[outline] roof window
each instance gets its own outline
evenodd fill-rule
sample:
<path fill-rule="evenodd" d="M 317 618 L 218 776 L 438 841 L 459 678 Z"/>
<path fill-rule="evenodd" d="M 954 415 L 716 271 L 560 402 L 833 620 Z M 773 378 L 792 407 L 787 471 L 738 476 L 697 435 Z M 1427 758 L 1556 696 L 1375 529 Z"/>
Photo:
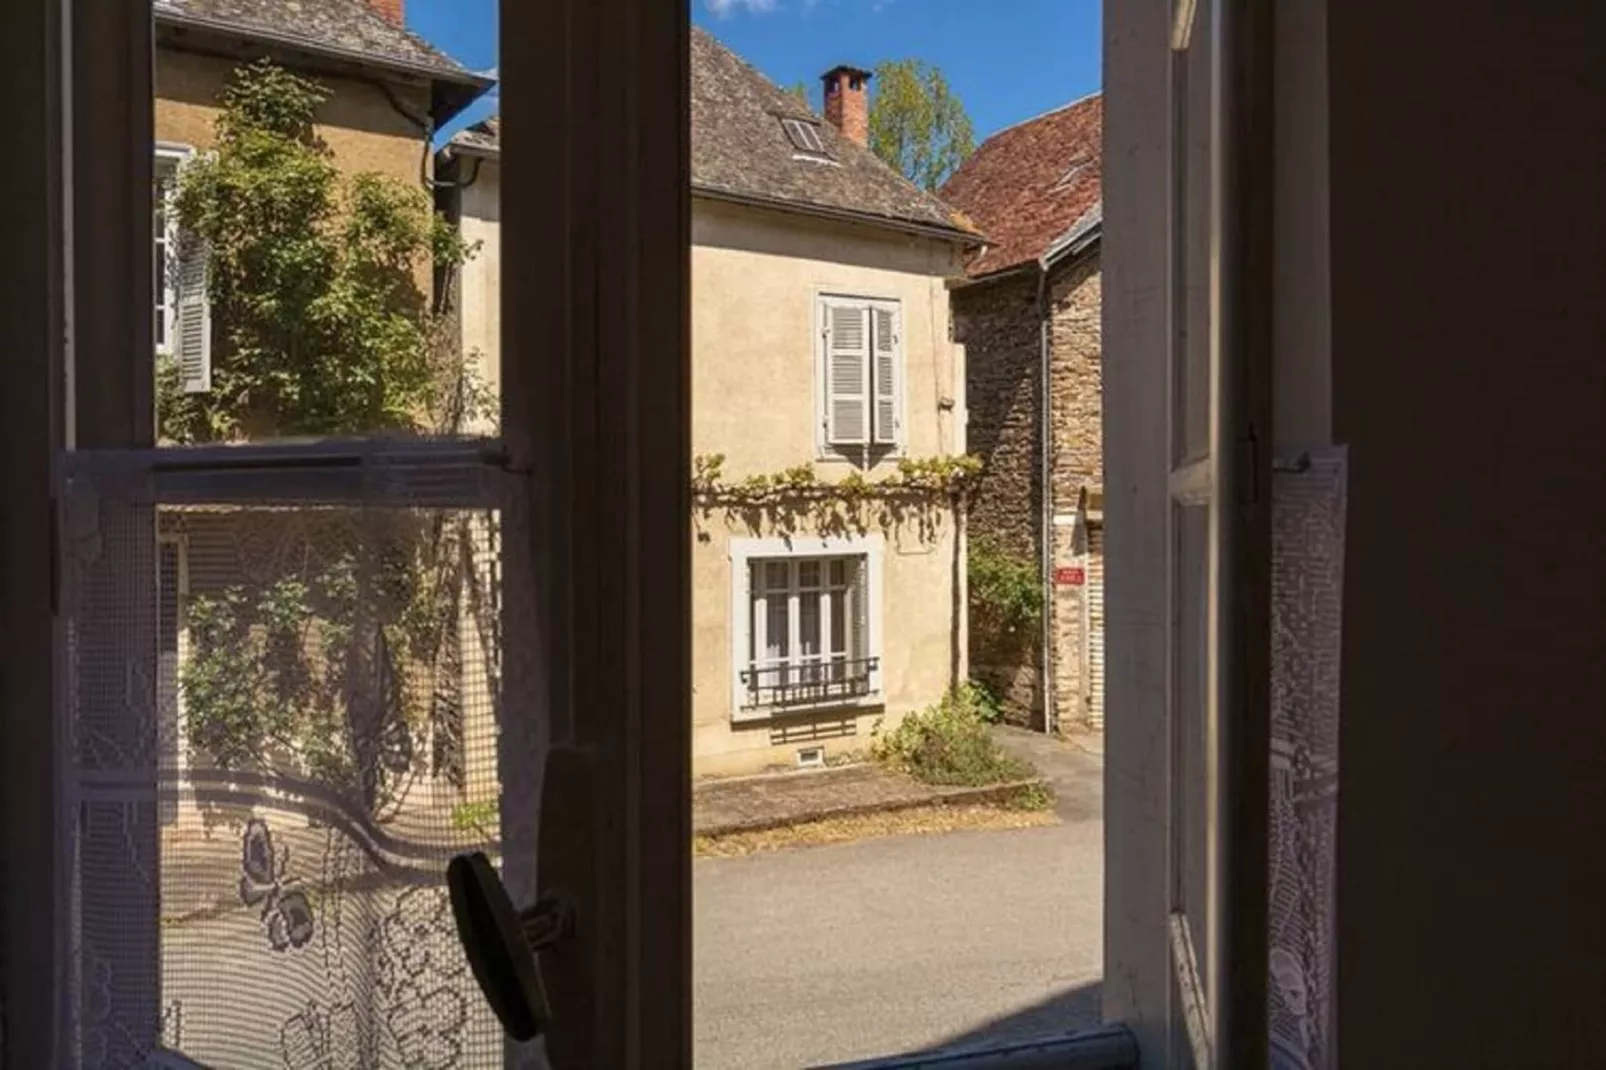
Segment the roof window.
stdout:
<path fill-rule="evenodd" d="M 816 123 L 794 118 L 782 118 L 782 126 L 789 140 L 796 150 L 813 156 L 828 157 Z"/>

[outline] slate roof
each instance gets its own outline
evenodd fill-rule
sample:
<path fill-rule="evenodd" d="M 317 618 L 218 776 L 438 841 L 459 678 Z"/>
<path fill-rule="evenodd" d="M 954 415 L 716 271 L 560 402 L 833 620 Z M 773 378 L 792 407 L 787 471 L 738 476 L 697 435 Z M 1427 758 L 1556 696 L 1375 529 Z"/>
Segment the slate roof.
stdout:
<path fill-rule="evenodd" d="M 699 27 L 691 31 L 691 178 L 694 191 L 786 206 L 815 209 L 943 232 L 967 240 L 976 240 L 975 229 L 948 205 L 906 180 L 868 150 L 851 141 Z M 780 122 L 786 116 L 814 123 L 830 162 L 799 159 Z"/>
<path fill-rule="evenodd" d="M 1064 249 L 1093 232 L 1102 222 L 1102 94 L 1095 94 L 993 134 L 953 174 L 940 191 L 945 200 L 970 217 L 988 238 L 988 245 L 968 262 L 967 273 L 974 278 L 1008 270 Z"/>
<path fill-rule="evenodd" d="M 462 129 L 448 141 L 448 145 L 470 155 L 497 155 L 500 150 L 500 122 L 498 117 L 492 117 Z"/>
<path fill-rule="evenodd" d="M 472 72 L 416 34 L 387 20 L 364 0 L 154 0 L 153 9 L 158 25 L 227 33 L 329 56 L 420 75 L 451 89 L 437 93 L 436 120 L 439 124 L 494 83 L 492 79 Z"/>

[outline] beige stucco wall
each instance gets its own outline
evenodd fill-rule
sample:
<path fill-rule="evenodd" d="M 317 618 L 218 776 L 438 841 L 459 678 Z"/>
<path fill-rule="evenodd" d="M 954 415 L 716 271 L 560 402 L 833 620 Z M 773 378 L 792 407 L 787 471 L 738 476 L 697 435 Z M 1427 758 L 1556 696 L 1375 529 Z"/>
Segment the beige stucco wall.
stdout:
<path fill-rule="evenodd" d="M 693 453 L 725 455 L 723 474 L 730 480 L 813 462 L 821 478 L 838 478 L 855 469 L 848 461 L 818 457 L 816 297 L 823 293 L 897 300 L 902 307 L 907 454 L 916 458 L 963 452 L 963 361 L 951 338 L 947 279 L 960 273 L 955 251 L 944 243 L 776 212 L 694 199 L 692 221 Z M 944 504 L 927 515 L 888 527 L 869 525 L 884 536 L 881 646 L 884 705 L 868 709 L 824 712 L 737 726 L 732 724 L 732 538 L 768 535 L 717 511 L 693 518 L 693 756 L 697 775 L 740 773 L 795 764 L 799 747 L 823 745 L 828 755 L 867 748 L 874 723 L 936 701 L 965 663 L 962 637 L 956 635 L 955 584 L 959 569 L 952 512 Z M 869 471 L 872 480 L 892 473 L 896 463 L 889 458 Z"/>
<path fill-rule="evenodd" d="M 500 286 L 502 265 L 500 246 L 500 167 L 496 161 L 467 159 L 462 165 L 464 181 L 472 183 L 461 189 L 460 231 L 466 242 L 479 244 L 479 251 L 462 269 L 459 297 L 462 350 L 466 357 L 475 358 L 475 366 L 494 397 L 500 394 Z"/>
<path fill-rule="evenodd" d="M 417 186 L 433 177 L 433 160 L 424 130 L 395 107 L 382 88 L 369 82 L 322 74 L 308 74 L 331 94 L 318 115 L 317 133 L 328 146 L 337 167 L 345 174 L 374 173 Z M 222 92 L 240 61 L 165 48 L 157 51 L 155 70 L 155 137 L 158 145 L 208 151 L 216 146 L 216 124 Z M 398 104 L 414 117 L 427 118 L 430 98 L 426 85 L 391 84 Z M 420 264 L 419 281 L 424 294 L 433 289 L 429 264 Z"/>
<path fill-rule="evenodd" d="M 340 169 L 346 172 L 374 172 L 418 184 L 429 156 L 423 131 L 394 108 L 382 89 L 375 85 L 352 79 L 310 74 L 332 94 L 318 116 L 318 134 L 326 141 Z M 216 144 L 215 126 L 221 94 L 238 62 L 223 58 L 162 48 L 157 52 L 155 72 L 155 136 L 159 143 L 183 145 L 203 152 Z M 401 105 L 415 116 L 427 116 L 429 103 L 427 87 L 398 85 L 392 87 Z"/>
<path fill-rule="evenodd" d="M 902 309 L 905 374 L 904 425 L 909 457 L 965 452 L 963 349 L 952 342 L 947 281 L 962 269 L 955 249 L 934 240 L 696 198 L 692 215 L 692 370 L 694 454 L 722 453 L 727 481 L 811 463 L 822 478 L 839 478 L 856 469 L 846 460 L 820 457 L 817 439 L 815 300 L 822 293 L 897 300 Z M 722 509 L 696 513 L 685 536 L 692 541 L 694 773 L 698 776 L 746 773 L 795 764 L 799 747 L 824 746 L 828 756 L 867 748 L 875 724 L 936 701 L 968 662 L 955 588 L 963 572 L 952 511 L 945 503 L 888 526 L 872 519 L 865 531 L 882 536 L 881 656 L 884 701 L 874 706 L 819 712 L 738 725 L 732 720 L 732 539 L 774 536 L 775 530 L 727 517 Z M 464 344 L 486 353 L 487 378 L 499 385 L 499 178 L 494 164 L 486 164 L 477 183 L 463 192 L 462 225 L 465 238 L 485 242 L 480 255 L 465 271 L 462 300 Z M 897 458 L 885 458 L 866 474 L 874 480 L 894 473 Z"/>

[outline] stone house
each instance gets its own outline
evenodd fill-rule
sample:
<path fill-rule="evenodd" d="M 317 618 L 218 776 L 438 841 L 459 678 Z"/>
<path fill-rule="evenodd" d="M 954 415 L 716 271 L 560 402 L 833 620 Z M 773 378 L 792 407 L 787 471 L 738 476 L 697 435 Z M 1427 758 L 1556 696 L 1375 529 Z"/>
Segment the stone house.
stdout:
<path fill-rule="evenodd" d="M 434 183 L 433 135 L 494 84 L 490 78 L 473 73 L 406 28 L 403 0 L 320 0 L 316 5 L 279 0 L 155 0 L 154 112 L 156 197 L 155 350 L 176 362 L 186 394 L 211 390 L 216 333 L 208 305 L 206 250 L 179 232 L 169 207 L 178 174 L 191 158 L 214 149 L 224 89 L 240 66 L 265 57 L 322 85 L 329 94 L 317 117 L 317 132 L 342 175 L 373 173 L 424 189 Z M 183 666 L 193 663 L 196 647 L 193 611 L 203 599 L 238 590 L 253 598 L 289 577 L 305 581 L 369 542 L 413 538 L 405 520 L 382 532 L 352 511 L 296 507 L 245 510 L 216 505 L 165 506 L 159 515 L 159 682 L 164 760 L 175 764 L 186 784 L 196 776 L 190 763 L 204 761 L 185 734 Z M 163 822 L 183 828 L 202 823 L 192 790 L 164 801 Z M 435 286 L 431 264 L 419 264 L 417 282 L 427 300 Z M 474 663 L 478 654 L 466 649 L 454 661 Z"/>
<path fill-rule="evenodd" d="M 1034 635 L 999 635 L 973 624 L 971 636 L 972 673 L 998 690 L 1011 716 L 1051 730 L 1076 725 L 1101 727 L 1104 719 L 1103 478 L 1100 298 L 1102 95 L 1096 94 L 991 135 L 945 184 L 940 195 L 975 222 L 989 242 L 966 263 L 966 279 L 952 291 L 957 338 L 966 346 L 970 447 L 985 463 L 969 519 L 972 545 L 1031 563 L 1041 584 L 1045 611 Z"/>
<path fill-rule="evenodd" d="M 700 29 L 691 34 L 692 437 L 703 475 L 686 532 L 663 535 L 692 542 L 694 774 L 715 776 L 822 763 L 835 754 L 865 748 L 875 726 L 933 702 L 965 675 L 963 533 L 956 501 L 945 494 L 883 494 L 847 509 L 832 484 L 898 480 L 902 465 L 966 453 L 964 351 L 953 342 L 948 288 L 980 238 L 950 207 L 888 168 L 866 148 L 869 73 L 843 66 L 826 73 L 823 119 Z M 487 378 L 496 381 L 496 245 L 499 127 L 491 121 L 457 135 L 440 157 L 449 205 L 465 235 L 487 243 L 464 278 L 464 347 L 487 347 Z M 768 491 L 763 505 L 737 487 L 746 480 L 796 476 L 808 472 L 804 489 Z"/>

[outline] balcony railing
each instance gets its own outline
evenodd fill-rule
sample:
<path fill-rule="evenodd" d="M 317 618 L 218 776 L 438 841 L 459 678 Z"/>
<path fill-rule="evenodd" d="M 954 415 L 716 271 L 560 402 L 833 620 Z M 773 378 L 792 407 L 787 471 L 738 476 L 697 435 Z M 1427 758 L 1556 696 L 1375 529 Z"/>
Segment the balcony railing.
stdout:
<path fill-rule="evenodd" d="M 746 692 L 749 706 L 779 708 L 822 705 L 837 702 L 848 702 L 871 695 L 874 675 L 879 668 L 879 657 L 855 658 L 817 658 L 750 667 L 739 675 Z"/>

